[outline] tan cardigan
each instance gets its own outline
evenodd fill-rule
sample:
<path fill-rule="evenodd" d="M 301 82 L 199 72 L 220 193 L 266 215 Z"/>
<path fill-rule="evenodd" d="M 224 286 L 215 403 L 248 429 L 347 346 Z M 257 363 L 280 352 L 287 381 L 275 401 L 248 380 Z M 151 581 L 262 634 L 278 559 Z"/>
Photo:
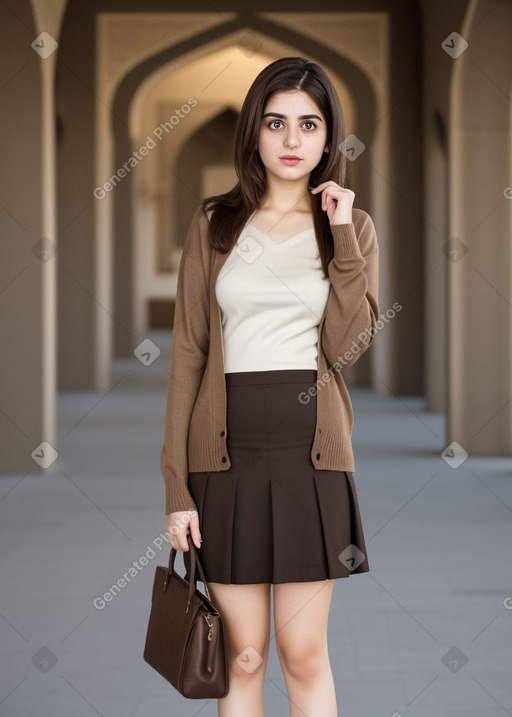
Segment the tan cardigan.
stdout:
<path fill-rule="evenodd" d="M 209 218 L 200 205 L 193 216 L 184 247 L 179 267 L 165 416 L 164 441 L 161 453 L 161 468 L 166 490 L 165 513 L 197 509 L 187 486 L 189 471 L 225 471 L 231 467 L 227 445 L 226 394 L 220 308 L 216 299 L 215 286 L 218 274 L 229 254 L 222 254 L 211 247 L 208 236 Z M 362 210 L 353 209 L 352 224 L 331 225 L 335 254 L 327 267 L 331 286 L 318 331 L 318 361 L 317 380 L 310 388 L 309 395 L 317 397 L 317 422 L 311 453 L 312 467 L 321 470 L 355 470 L 351 438 L 354 418 L 350 398 L 341 371 L 355 363 L 373 341 L 379 316 L 378 299 L 378 273 L 379 251 L 375 229 L 370 216 Z M 306 396 L 300 400 L 312 400 Z"/>

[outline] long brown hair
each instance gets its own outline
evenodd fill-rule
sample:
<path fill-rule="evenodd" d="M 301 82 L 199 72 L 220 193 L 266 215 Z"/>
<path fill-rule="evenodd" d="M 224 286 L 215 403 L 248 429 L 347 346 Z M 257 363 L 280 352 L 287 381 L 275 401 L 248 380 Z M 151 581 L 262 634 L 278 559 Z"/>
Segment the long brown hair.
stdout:
<path fill-rule="evenodd" d="M 258 207 L 261 198 L 267 187 L 265 168 L 258 151 L 253 148 L 257 143 L 261 119 L 267 102 L 274 93 L 292 90 L 301 90 L 310 95 L 325 117 L 327 126 L 327 140 L 330 151 L 324 153 L 319 163 L 311 172 L 309 184 L 314 187 L 325 181 L 333 180 L 344 188 L 346 179 L 346 158 L 338 148 L 345 137 L 345 128 L 343 112 L 339 98 L 332 82 L 326 73 L 319 65 L 302 57 L 285 57 L 275 61 L 262 70 L 255 79 L 246 96 L 237 121 L 234 142 L 234 166 L 239 182 L 229 191 L 223 194 L 210 196 L 201 201 L 205 212 L 213 205 L 213 210 L 210 220 L 210 244 L 222 254 L 231 250 L 249 218 Z M 321 207 L 321 191 L 313 195 L 309 193 L 316 237 L 325 278 L 328 278 L 327 266 L 333 255 L 333 240 L 327 214 Z"/>

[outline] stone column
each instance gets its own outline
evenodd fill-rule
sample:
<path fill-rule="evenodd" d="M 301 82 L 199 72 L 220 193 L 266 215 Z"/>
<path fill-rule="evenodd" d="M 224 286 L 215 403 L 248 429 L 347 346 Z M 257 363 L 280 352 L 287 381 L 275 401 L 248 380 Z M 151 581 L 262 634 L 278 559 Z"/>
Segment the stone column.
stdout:
<path fill-rule="evenodd" d="M 512 7 L 509 3 L 495 4 L 490 0 L 472 2 L 459 38 L 454 37 L 454 67 L 451 100 L 450 154 L 450 251 L 448 257 L 449 291 L 449 408 L 447 444 L 455 440 L 471 455 L 511 455 L 512 440 L 511 423 L 512 412 L 511 329 L 511 230 L 512 226 L 511 107 L 512 41 Z"/>
<path fill-rule="evenodd" d="M 0 420 L 2 440 L 1 471 L 6 472 L 27 472 L 49 467 L 56 458 L 56 271 L 58 257 L 56 222 L 55 138 L 54 75 L 58 44 L 58 30 L 62 9 L 59 3 L 54 4 L 53 15 L 45 14 L 44 22 L 29 2 L 19 2 L 16 17 L 2 5 L 0 11 L 2 26 L 8 30 L 4 33 L 2 47 L 3 98 L 0 107 L 2 132 L 0 138 L 3 159 L 0 179 L 3 209 L 0 213 L 2 244 L 2 261 L 0 265 L 0 321 L 2 328 L 2 350 Z"/>

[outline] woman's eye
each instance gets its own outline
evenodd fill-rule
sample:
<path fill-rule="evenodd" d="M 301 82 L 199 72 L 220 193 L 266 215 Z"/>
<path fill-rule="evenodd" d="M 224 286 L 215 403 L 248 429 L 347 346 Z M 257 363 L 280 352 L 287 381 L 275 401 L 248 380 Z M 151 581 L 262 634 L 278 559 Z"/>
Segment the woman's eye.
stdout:
<path fill-rule="evenodd" d="M 316 125 L 313 121 L 307 121 L 303 123 L 303 127 L 304 125 L 308 125 L 312 126 L 306 131 L 312 131 L 310 130 L 316 127 Z M 281 120 L 272 120 L 268 125 L 269 129 L 270 128 L 277 123 L 279 124 L 283 124 Z"/>

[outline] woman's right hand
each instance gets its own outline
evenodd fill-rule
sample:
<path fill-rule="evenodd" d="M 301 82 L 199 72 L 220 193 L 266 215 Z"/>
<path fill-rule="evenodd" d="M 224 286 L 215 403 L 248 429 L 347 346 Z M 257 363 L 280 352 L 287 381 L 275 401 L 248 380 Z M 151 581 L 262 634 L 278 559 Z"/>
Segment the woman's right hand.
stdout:
<path fill-rule="evenodd" d="M 189 547 L 187 534 L 190 533 L 195 546 L 200 549 L 202 540 L 199 528 L 199 520 L 197 510 L 187 510 L 183 511 L 173 512 L 167 515 L 166 528 L 166 536 L 168 541 L 172 548 L 183 551 L 189 551 Z"/>

